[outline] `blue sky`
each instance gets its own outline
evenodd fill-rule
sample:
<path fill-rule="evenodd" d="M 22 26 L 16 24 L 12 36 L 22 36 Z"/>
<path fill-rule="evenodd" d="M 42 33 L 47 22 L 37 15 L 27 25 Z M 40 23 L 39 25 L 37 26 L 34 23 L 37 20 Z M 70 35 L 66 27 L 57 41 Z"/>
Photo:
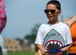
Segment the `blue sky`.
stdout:
<path fill-rule="evenodd" d="M 7 23 L 6 26 L 3 31 L 2 34 L 4 38 L 18 38 L 16 37 L 22 38 L 26 35 L 29 34 L 34 25 L 38 23 L 40 24 L 44 23 L 48 21 L 45 14 L 44 15 L 44 11 L 46 4 L 49 0 L 4 0 L 6 8 L 7 19 Z M 70 16 L 76 15 L 76 0 L 59 0 L 61 4 L 62 8 L 62 15 L 64 15 L 64 19 L 65 21 L 67 17 L 72 17 Z"/>

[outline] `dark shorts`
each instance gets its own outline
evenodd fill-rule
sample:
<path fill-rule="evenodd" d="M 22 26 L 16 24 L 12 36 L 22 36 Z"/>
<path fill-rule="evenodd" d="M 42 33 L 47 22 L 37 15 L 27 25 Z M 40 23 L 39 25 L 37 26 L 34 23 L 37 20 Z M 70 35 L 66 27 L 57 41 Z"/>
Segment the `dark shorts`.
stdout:
<path fill-rule="evenodd" d="M 68 53 L 68 55 L 76 55 L 76 53 Z"/>
<path fill-rule="evenodd" d="M 0 46 L 0 55 L 2 55 L 2 50 Z"/>

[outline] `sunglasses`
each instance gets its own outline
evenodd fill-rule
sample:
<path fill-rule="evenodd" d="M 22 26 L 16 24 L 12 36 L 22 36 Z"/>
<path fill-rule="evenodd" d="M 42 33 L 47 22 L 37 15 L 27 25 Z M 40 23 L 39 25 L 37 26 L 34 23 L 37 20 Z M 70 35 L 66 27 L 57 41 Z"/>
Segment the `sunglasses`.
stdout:
<path fill-rule="evenodd" d="M 57 10 L 44 10 L 44 11 L 47 15 L 50 11 L 51 14 L 55 14 L 55 11 Z"/>

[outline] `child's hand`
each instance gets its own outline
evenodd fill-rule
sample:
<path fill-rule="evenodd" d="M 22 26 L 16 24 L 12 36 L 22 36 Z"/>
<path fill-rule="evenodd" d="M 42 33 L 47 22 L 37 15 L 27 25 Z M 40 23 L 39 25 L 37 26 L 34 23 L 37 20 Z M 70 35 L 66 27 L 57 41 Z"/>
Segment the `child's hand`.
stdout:
<path fill-rule="evenodd" d="M 42 51 L 40 52 L 44 55 L 47 55 L 48 54 L 46 49 L 45 49 Z"/>
<path fill-rule="evenodd" d="M 38 55 L 48 55 L 48 53 L 45 53 L 44 51 L 44 53 L 39 50 L 38 51 Z"/>

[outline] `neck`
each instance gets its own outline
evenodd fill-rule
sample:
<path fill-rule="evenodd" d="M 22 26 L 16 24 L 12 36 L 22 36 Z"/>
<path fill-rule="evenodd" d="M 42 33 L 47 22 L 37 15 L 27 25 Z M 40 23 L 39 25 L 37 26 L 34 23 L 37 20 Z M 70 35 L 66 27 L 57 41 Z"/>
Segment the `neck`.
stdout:
<path fill-rule="evenodd" d="M 47 23 L 51 24 L 56 24 L 60 22 L 58 21 L 52 21 Z"/>

